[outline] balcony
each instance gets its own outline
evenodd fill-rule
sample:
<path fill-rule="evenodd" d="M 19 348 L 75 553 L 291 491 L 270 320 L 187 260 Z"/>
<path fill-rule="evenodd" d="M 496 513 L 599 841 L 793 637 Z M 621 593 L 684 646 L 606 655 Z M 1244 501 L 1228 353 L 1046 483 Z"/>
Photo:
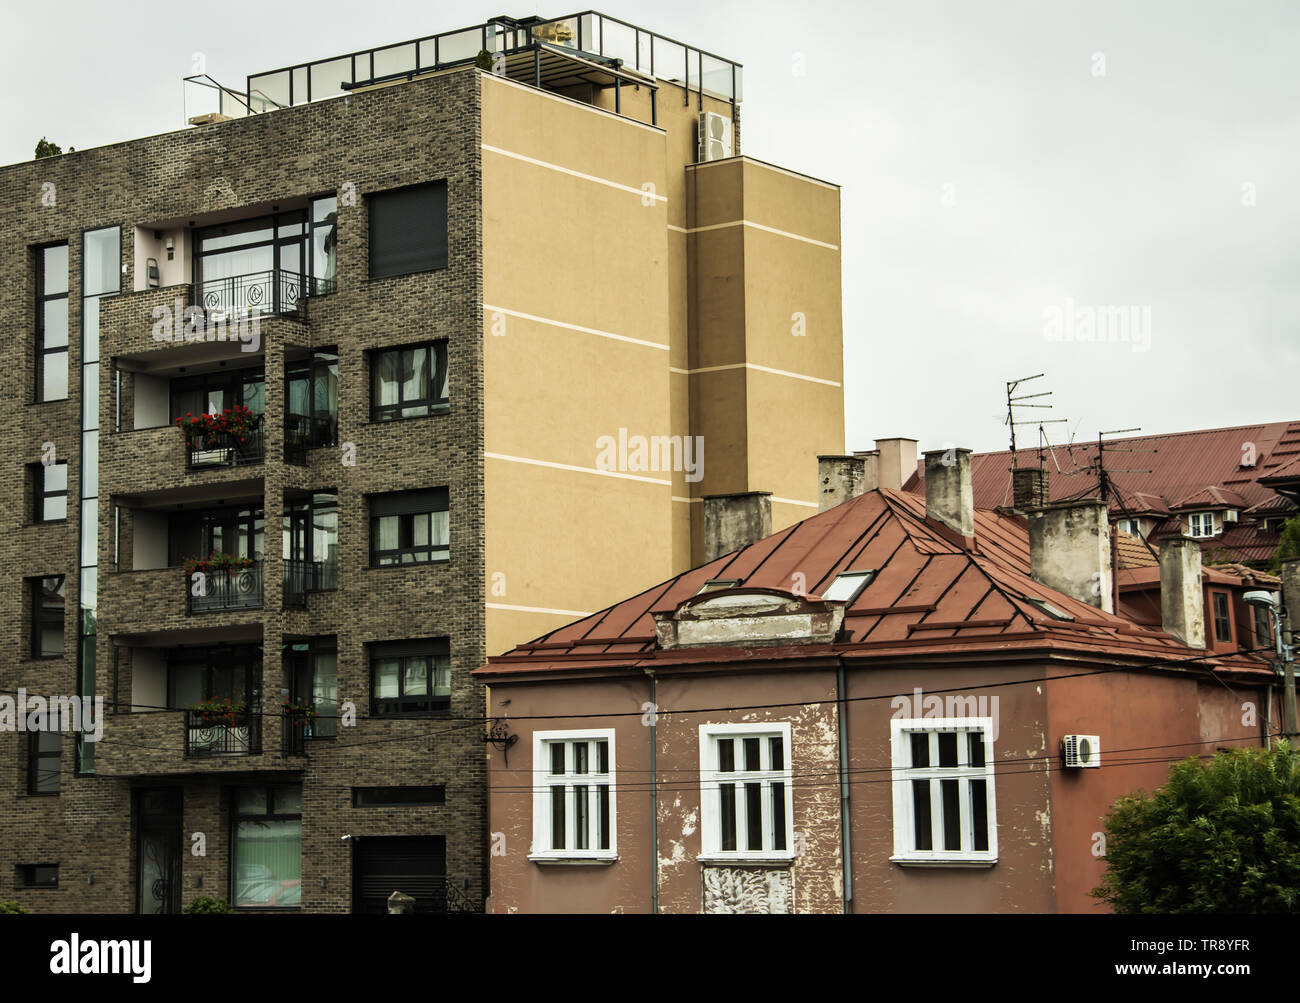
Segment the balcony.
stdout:
<path fill-rule="evenodd" d="M 260 705 L 255 705 L 246 711 L 226 713 L 202 710 L 186 710 L 185 715 L 186 732 L 185 751 L 188 757 L 226 756 L 242 756 L 260 754 L 262 750 L 261 720 Z"/>
<path fill-rule="evenodd" d="M 286 417 L 284 454 L 286 462 L 301 466 L 307 465 L 307 456 L 310 449 L 336 445 L 338 440 L 337 415 L 309 415 L 291 414 Z"/>
<path fill-rule="evenodd" d="M 194 284 L 192 302 L 203 308 L 209 317 L 215 320 L 247 316 L 256 311 L 262 314 L 280 314 L 296 312 L 306 299 L 331 294 L 337 290 L 336 279 L 319 278 L 281 269 L 273 269 L 241 275 L 203 280 Z"/>
<path fill-rule="evenodd" d="M 285 607 L 305 608 L 307 593 L 337 590 L 337 564 L 333 562 L 309 561 L 284 559 L 283 603 Z"/>
<path fill-rule="evenodd" d="M 189 471 L 263 463 L 265 457 L 264 417 L 259 414 L 244 431 L 194 428 L 187 433 L 186 464 Z"/>
<path fill-rule="evenodd" d="M 196 584 L 192 573 L 185 575 L 185 586 L 188 597 L 188 613 L 193 614 L 223 611 L 258 609 L 263 607 L 263 568 L 259 561 L 248 567 L 225 569 L 205 569 L 201 566 L 195 569 L 205 576 Z"/>

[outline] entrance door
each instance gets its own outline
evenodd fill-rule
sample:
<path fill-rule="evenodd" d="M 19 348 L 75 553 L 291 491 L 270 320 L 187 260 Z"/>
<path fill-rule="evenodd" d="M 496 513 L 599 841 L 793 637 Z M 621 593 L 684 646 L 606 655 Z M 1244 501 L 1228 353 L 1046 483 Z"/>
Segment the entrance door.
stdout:
<path fill-rule="evenodd" d="M 137 793 L 137 911 L 142 914 L 178 913 L 180 909 L 181 867 L 181 817 L 182 791 L 177 788 L 142 790 Z"/>
<path fill-rule="evenodd" d="M 387 899 L 396 890 L 416 899 L 414 909 L 416 913 L 446 913 L 445 836 L 406 836 L 401 837 L 365 837 L 356 839 L 353 866 L 354 912 L 362 914 L 387 914 Z"/>

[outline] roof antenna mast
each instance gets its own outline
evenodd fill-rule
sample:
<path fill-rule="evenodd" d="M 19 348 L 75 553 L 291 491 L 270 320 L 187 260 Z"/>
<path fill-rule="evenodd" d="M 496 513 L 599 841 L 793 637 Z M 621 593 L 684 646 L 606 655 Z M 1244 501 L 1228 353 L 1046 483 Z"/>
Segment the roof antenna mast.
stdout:
<path fill-rule="evenodd" d="M 1016 434 L 1016 427 L 1034 425 L 1039 427 L 1038 466 L 1042 466 L 1045 460 L 1044 449 L 1046 434 L 1043 425 L 1051 423 L 1065 422 L 1069 419 L 1050 419 L 1042 418 L 1030 421 L 1016 421 L 1016 408 L 1052 409 L 1053 405 L 1045 403 L 1023 403 L 1026 401 L 1053 396 L 1051 391 L 1016 396 L 1016 392 L 1021 384 L 1041 378 L 1046 374 L 1041 373 L 1035 375 L 1006 382 L 1007 415 L 1006 423 L 1010 431 L 1010 442 L 1012 470 L 1018 469 Z"/>

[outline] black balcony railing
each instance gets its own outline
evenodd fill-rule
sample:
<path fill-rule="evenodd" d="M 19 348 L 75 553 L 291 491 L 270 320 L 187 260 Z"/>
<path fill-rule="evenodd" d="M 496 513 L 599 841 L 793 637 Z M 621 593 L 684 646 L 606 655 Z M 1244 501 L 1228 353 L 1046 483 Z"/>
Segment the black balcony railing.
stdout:
<path fill-rule="evenodd" d="M 328 591 L 337 589 L 337 564 L 333 562 L 306 561 L 286 558 L 283 562 L 283 605 L 287 607 L 305 607 L 307 593 Z"/>
<path fill-rule="evenodd" d="M 194 470 L 223 466 L 232 466 L 261 463 L 265 457 L 264 419 L 260 414 L 253 421 L 250 427 L 242 433 L 227 431 L 208 431 L 196 430 L 189 434 L 186 451 L 187 469 Z"/>
<path fill-rule="evenodd" d="M 208 756 L 230 756 L 258 754 L 262 751 L 260 707 L 255 705 L 247 711 L 227 713 L 198 710 L 186 710 L 186 755 L 195 757 Z"/>
<path fill-rule="evenodd" d="M 337 415 L 309 415 L 289 414 L 286 419 L 285 432 L 285 461 L 299 465 L 306 465 L 308 449 L 337 445 L 338 437 Z"/>
<path fill-rule="evenodd" d="M 308 298 L 333 293 L 337 287 L 337 280 L 312 277 L 283 270 L 272 270 L 241 275 L 201 280 L 194 284 L 193 302 L 211 315 L 231 317 L 246 316 L 255 310 L 264 315 L 289 313 L 299 310 L 301 303 Z"/>
<path fill-rule="evenodd" d="M 250 567 L 227 569 L 200 570 L 186 575 L 185 582 L 188 598 L 188 609 L 191 614 L 209 612 L 261 608 L 263 604 L 263 572 L 261 563 L 256 563 Z M 196 573 L 203 575 L 199 580 L 194 577 Z"/>
<path fill-rule="evenodd" d="M 282 716 L 282 754 L 288 756 L 301 756 L 305 754 L 305 741 L 309 729 L 307 721 L 303 715 L 290 712 L 285 712 Z"/>

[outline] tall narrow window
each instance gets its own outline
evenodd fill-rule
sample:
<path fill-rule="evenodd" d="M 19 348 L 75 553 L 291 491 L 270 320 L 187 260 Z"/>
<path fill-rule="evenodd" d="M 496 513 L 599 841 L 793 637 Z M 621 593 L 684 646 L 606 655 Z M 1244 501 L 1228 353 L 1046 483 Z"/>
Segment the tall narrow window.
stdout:
<path fill-rule="evenodd" d="M 1232 639 L 1229 609 L 1229 602 L 1227 594 L 1219 592 L 1212 593 L 1213 601 L 1213 609 L 1216 641 L 1229 643 Z"/>
<path fill-rule="evenodd" d="M 705 725 L 700 728 L 701 753 L 702 853 L 703 858 L 730 859 L 790 860 L 793 846 L 791 773 L 789 763 L 790 725 L 778 722 L 765 728 L 748 725 Z"/>
<path fill-rule="evenodd" d="M 959 719 L 904 719 L 891 721 L 892 777 L 894 813 L 894 860 L 906 864 L 995 863 L 997 858 L 993 781 L 992 718 L 963 718 Z"/>
<path fill-rule="evenodd" d="M 49 576 L 30 580 L 32 611 L 31 658 L 48 658 L 61 657 L 64 653 L 65 607 L 65 576 Z"/>
<path fill-rule="evenodd" d="M 36 401 L 41 402 L 67 399 L 69 386 L 68 371 L 68 275 L 68 245 L 65 243 L 38 249 L 36 324 Z"/>
<path fill-rule="evenodd" d="M 585 859 L 611 861 L 615 858 L 614 730 L 599 729 L 588 732 L 534 732 L 534 836 L 530 859 L 543 862 L 549 859 Z"/>
<path fill-rule="evenodd" d="M 33 481 L 34 521 L 38 523 L 61 521 L 66 520 L 67 514 L 68 483 L 67 476 L 68 467 L 65 460 L 49 464 L 37 464 L 32 467 Z"/>
<path fill-rule="evenodd" d="M 232 873 L 233 905 L 243 908 L 298 908 L 301 904 L 301 831 L 302 787 L 285 786 L 240 788 L 234 791 L 234 827 Z"/>
<path fill-rule="evenodd" d="M 57 795 L 60 791 L 60 779 L 62 740 L 57 719 L 51 719 L 46 730 L 30 732 L 28 738 L 29 757 L 28 766 L 28 793 L 32 795 Z"/>

